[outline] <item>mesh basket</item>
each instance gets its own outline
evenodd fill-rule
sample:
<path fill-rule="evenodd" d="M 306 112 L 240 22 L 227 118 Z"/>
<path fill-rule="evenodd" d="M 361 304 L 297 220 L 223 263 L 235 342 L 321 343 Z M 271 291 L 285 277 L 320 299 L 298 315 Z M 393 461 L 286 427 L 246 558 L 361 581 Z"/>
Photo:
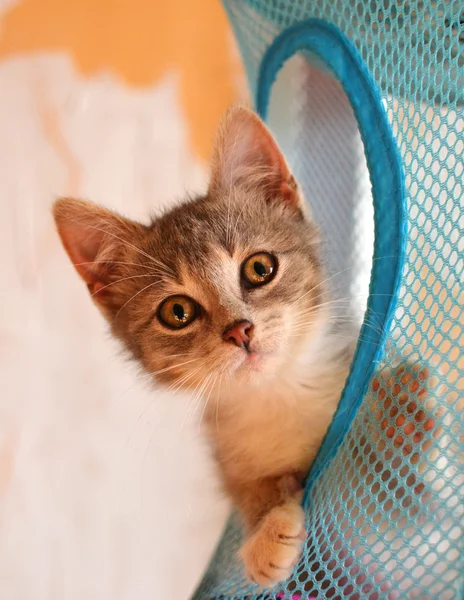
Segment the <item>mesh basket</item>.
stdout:
<path fill-rule="evenodd" d="M 240 543 L 240 528 L 232 517 L 194 599 L 305 600 L 309 598 L 358 599 L 464 599 L 464 129 L 464 8 L 462 0 L 229 0 L 225 4 L 239 42 L 258 111 L 267 118 L 304 189 L 317 221 L 322 224 L 335 292 L 363 311 L 364 319 L 353 364 L 337 412 L 310 473 L 305 497 L 308 537 L 303 557 L 289 580 L 272 591 L 263 591 L 245 581 L 236 553 Z"/>

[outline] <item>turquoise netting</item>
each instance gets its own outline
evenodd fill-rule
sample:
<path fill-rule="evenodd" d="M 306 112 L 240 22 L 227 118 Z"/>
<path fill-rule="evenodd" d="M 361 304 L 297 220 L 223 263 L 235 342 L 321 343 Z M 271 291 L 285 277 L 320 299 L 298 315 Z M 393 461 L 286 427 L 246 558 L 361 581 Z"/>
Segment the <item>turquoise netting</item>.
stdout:
<path fill-rule="evenodd" d="M 367 306 L 352 371 L 335 419 L 309 477 L 306 499 L 308 539 L 303 556 L 292 577 L 274 590 L 263 592 L 246 582 L 235 554 L 240 542 L 240 529 L 232 518 L 195 598 L 199 600 L 257 600 L 325 598 L 342 599 L 464 599 L 464 136 L 464 4 L 462 0 L 230 0 L 225 2 L 245 63 L 252 94 L 284 148 L 325 235 L 328 261 L 334 277 L 334 293 L 349 311 Z M 327 32 L 338 32 L 359 65 L 362 80 L 372 86 L 374 101 L 364 97 Z M 279 63 L 271 53 L 289 31 Z M 399 158 L 401 181 L 395 175 L 395 155 Z M 377 110 L 378 121 L 369 119 L 368 109 Z M 371 270 L 370 296 L 366 291 Z"/>

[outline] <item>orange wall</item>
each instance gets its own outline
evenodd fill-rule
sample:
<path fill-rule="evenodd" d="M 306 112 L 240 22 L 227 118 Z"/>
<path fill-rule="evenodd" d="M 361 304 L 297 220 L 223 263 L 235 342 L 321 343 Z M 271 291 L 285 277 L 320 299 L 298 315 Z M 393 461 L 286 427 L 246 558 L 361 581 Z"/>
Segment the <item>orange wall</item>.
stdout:
<path fill-rule="evenodd" d="M 231 32 L 220 0 L 55 0 L 21 0 L 5 13 L 1 22 L 0 59 L 20 54 L 52 51 L 69 53 L 82 74 L 90 76 L 109 69 L 131 86 L 147 86 L 157 82 L 168 70 L 180 72 L 181 100 L 189 124 L 191 145 L 197 155 L 205 160 L 209 157 L 214 130 L 221 115 L 228 106 L 237 99 L 237 83 L 240 79 L 241 70 L 238 56 L 233 45 Z"/>

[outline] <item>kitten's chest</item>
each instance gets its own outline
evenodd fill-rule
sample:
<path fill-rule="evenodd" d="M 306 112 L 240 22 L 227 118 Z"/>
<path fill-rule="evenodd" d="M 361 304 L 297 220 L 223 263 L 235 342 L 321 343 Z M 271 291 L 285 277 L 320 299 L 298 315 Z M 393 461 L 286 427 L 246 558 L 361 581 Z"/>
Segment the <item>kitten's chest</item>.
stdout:
<path fill-rule="evenodd" d="M 238 411 L 223 419 L 213 437 L 219 461 L 222 467 L 229 476 L 250 479 L 281 473 L 291 470 L 306 472 L 309 468 L 330 422 L 335 407 L 333 403 L 321 401 L 304 393 L 292 398 L 253 398 L 254 404 L 242 412 Z"/>

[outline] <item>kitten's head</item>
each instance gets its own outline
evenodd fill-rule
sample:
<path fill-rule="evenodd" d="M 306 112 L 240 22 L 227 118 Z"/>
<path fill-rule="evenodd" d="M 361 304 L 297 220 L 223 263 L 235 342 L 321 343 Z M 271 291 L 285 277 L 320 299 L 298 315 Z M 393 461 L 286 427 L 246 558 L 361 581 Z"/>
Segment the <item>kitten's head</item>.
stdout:
<path fill-rule="evenodd" d="M 220 128 L 215 150 L 211 182 L 207 196 L 184 202 L 147 225 L 136 223 L 88 202 L 69 199 L 58 200 L 53 210 L 59 233 L 70 258 L 115 333 L 156 380 L 179 387 L 190 387 L 229 379 L 238 385 L 269 383 L 297 359 L 302 347 L 315 334 L 319 319 L 317 307 L 323 290 L 316 231 L 308 215 L 298 188 L 273 138 L 260 120 L 250 111 L 239 107 L 230 111 Z"/>

